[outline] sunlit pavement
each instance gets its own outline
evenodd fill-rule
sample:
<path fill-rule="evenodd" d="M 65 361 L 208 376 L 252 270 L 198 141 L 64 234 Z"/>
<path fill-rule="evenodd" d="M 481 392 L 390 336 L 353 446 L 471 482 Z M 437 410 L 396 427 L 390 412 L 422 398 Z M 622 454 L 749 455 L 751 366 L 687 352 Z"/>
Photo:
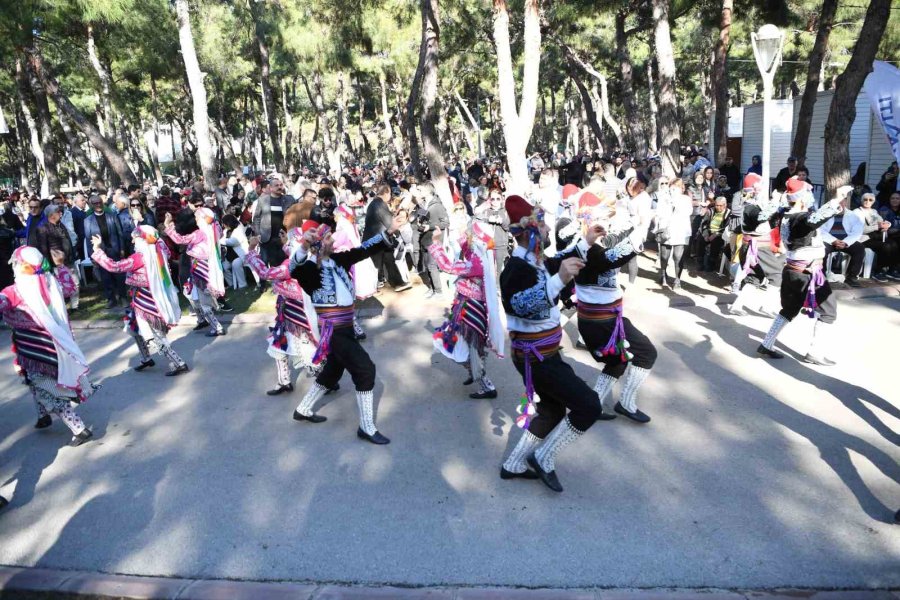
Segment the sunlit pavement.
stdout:
<path fill-rule="evenodd" d="M 469 401 L 462 369 L 431 353 L 430 329 L 440 323 L 440 307 L 416 301 L 364 321 L 370 336 L 364 344 L 378 366 L 378 426 L 393 442 L 379 448 L 356 439 L 357 413 L 349 376 L 320 412 L 329 420 L 320 426 L 292 421 L 291 413 L 310 383 L 302 375 L 293 395 L 266 397 L 274 379 L 274 363 L 265 353 L 266 318 L 231 323 L 227 336 L 211 340 L 183 326 L 174 330 L 174 344 L 193 370 L 175 380 L 163 376 L 163 365 L 137 374 L 137 348 L 119 329 L 76 329 L 76 335 L 104 388 L 79 410 L 97 438 L 81 448 L 66 447 L 69 436 L 61 422 L 42 432 L 31 429 L 36 415 L 27 390 L 12 373 L 8 331 L 0 331 L 0 362 L 7 373 L 0 381 L 0 493 L 12 501 L 0 515 L 0 565 L 184 578 L 271 580 L 314 583 L 306 597 L 325 597 L 321 582 L 411 586 L 507 586 L 593 588 L 900 588 L 900 528 L 891 521 L 900 504 L 900 396 L 897 355 L 900 326 L 900 296 L 872 297 L 841 302 L 834 346 L 838 367 L 820 369 L 797 361 L 806 352 L 812 321 L 800 316 L 784 332 L 778 346 L 789 356 L 774 363 L 754 357 L 770 319 L 753 315 L 736 319 L 722 314 L 723 290 L 687 289 L 677 296 L 644 283 L 626 293 L 626 312 L 657 344 L 660 358 L 638 401 L 654 421 L 643 428 L 621 419 L 599 423 L 558 458 L 557 468 L 566 492 L 557 495 L 535 482 L 499 480 L 498 472 L 522 385 L 509 360 L 488 362 L 501 396 L 495 401 Z M 573 349 L 575 322 L 567 325 L 566 356 L 591 385 L 597 368 L 585 351 Z M 453 592 L 433 590 L 434 597 L 478 597 Z M 586 598 L 612 597 L 606 592 L 584 592 Z"/>

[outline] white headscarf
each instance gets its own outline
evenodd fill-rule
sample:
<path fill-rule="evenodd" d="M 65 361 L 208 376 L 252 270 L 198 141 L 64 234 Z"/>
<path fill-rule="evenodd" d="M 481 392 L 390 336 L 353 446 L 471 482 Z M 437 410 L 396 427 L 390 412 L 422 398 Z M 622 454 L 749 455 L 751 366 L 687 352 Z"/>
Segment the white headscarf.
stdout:
<path fill-rule="evenodd" d="M 14 287 L 25 304 L 28 313 L 36 323 L 48 332 L 52 338 L 57 355 L 57 384 L 67 389 L 78 390 L 80 378 L 90 372 L 87 360 L 75 341 L 70 326 L 64 298 L 59 282 L 49 270 L 49 264 L 37 248 L 25 246 L 16 250 L 11 261 L 13 263 L 16 277 Z"/>
<path fill-rule="evenodd" d="M 135 250 L 141 255 L 146 273 L 151 294 L 165 322 L 170 325 L 176 325 L 180 320 L 181 312 L 178 300 L 178 293 L 172 279 L 166 254 L 163 249 L 164 243 L 160 242 L 157 230 L 151 226 L 143 225 L 134 230 L 133 234 Z"/>
<path fill-rule="evenodd" d="M 472 225 L 472 249 L 482 262 L 485 300 L 488 316 L 488 339 L 490 346 L 499 357 L 503 358 L 505 350 L 506 327 L 504 311 L 500 310 L 499 293 L 497 282 L 495 263 L 495 251 L 493 247 L 493 233 L 488 226 L 476 221 Z"/>
<path fill-rule="evenodd" d="M 195 211 L 195 217 L 199 228 L 205 235 L 208 248 L 208 287 L 214 296 L 223 296 L 225 291 L 223 270 L 220 256 L 219 243 L 220 231 L 216 222 L 214 212 L 210 209 L 203 207 Z"/>

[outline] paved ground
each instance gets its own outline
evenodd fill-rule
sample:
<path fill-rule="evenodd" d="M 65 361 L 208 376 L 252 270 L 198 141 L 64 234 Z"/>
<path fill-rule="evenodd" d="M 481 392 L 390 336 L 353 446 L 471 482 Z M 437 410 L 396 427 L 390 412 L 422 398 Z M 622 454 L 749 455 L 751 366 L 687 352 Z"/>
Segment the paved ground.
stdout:
<path fill-rule="evenodd" d="M 863 298 L 840 304 L 841 364 L 833 369 L 812 368 L 791 358 L 773 364 L 754 358 L 753 351 L 769 322 L 761 317 L 728 318 L 721 314 L 722 291 L 689 286 L 681 296 L 649 290 L 628 291 L 628 312 L 659 346 L 660 359 L 639 403 L 655 420 L 643 429 L 621 419 L 599 424 L 559 458 L 558 470 L 566 491 L 559 496 L 532 482 L 502 482 L 497 475 L 522 384 L 508 360 L 489 364 L 502 395 L 494 402 L 467 400 L 461 369 L 430 354 L 429 329 L 441 320 L 436 306 L 417 301 L 366 322 L 370 336 L 365 344 L 378 365 L 378 424 L 393 444 L 379 448 L 356 440 L 356 407 L 349 381 L 321 412 L 330 419 L 323 425 L 295 424 L 289 415 L 309 383 L 303 378 L 292 397 L 267 398 L 275 367 L 264 352 L 265 323 L 232 323 L 227 336 L 212 341 L 181 326 L 174 334 L 175 344 L 194 370 L 176 381 L 163 377 L 161 368 L 135 374 L 136 350 L 124 333 L 111 329 L 86 329 L 75 332 L 104 387 L 81 411 L 99 439 L 81 448 L 64 447 L 68 436 L 59 422 L 50 431 L 34 432 L 32 403 L 11 372 L 8 331 L 0 333 L 0 363 L 8 374 L 0 380 L 0 492 L 13 502 L 0 516 L 0 564 L 159 576 L 413 585 L 515 585 L 553 587 L 871 588 L 900 586 L 900 529 L 890 522 L 900 503 L 900 396 L 896 380 L 900 297 Z M 804 353 L 811 325 L 800 317 L 784 334 L 782 344 L 792 358 Z M 591 384 L 596 374 L 588 356 L 566 340 L 566 354 Z"/>

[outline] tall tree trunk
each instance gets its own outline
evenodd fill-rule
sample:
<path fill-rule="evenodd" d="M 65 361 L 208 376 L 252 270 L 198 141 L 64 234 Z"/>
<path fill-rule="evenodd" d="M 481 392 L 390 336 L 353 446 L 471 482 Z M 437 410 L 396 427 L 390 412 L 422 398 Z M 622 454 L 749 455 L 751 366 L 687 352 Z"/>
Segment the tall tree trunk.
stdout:
<path fill-rule="evenodd" d="M 424 25 L 423 30 L 418 61 L 410 91 L 406 104 L 406 109 L 404 121 L 404 129 L 406 133 L 409 150 L 409 159 L 415 176 L 421 180 L 423 174 L 421 166 L 421 159 L 418 138 L 416 130 L 416 110 L 417 102 L 420 96 L 426 58 L 426 46 L 424 38 Z"/>
<path fill-rule="evenodd" d="M 472 132 L 469 124 L 463 114 L 458 104 L 454 102 L 454 107 L 457 117 L 461 121 L 463 136 L 470 151 L 477 156 L 477 147 L 472 135 Z"/>
<path fill-rule="evenodd" d="M 154 173 L 157 185 L 160 187 L 164 184 L 163 174 L 159 160 L 159 128 L 158 105 L 158 97 L 155 78 L 151 74 L 150 78 L 151 105 L 153 144 L 153 159 Z M 174 159 L 174 151 L 173 153 L 173 161 Z"/>
<path fill-rule="evenodd" d="M 652 56 L 647 62 L 648 98 L 648 103 L 650 127 L 648 145 L 651 151 L 655 153 L 658 149 L 659 141 L 658 118 L 658 108 L 656 100 L 656 90 L 654 85 L 653 70 L 653 60 Z"/>
<path fill-rule="evenodd" d="M 478 156 L 483 154 L 482 150 L 480 146 L 482 134 L 479 122 L 475 118 L 462 97 L 457 91 L 454 90 L 455 98 L 462 110 L 462 114 L 464 114 L 467 121 L 476 136 L 474 152 Z"/>
<path fill-rule="evenodd" d="M 633 66 L 627 43 L 627 37 L 625 29 L 625 21 L 630 11 L 623 9 L 616 13 L 615 20 L 616 58 L 620 70 L 622 103 L 625 111 L 625 116 L 627 136 L 627 142 L 630 146 L 639 156 L 643 156 L 646 143 L 646 135 L 643 129 L 642 122 L 637 106 L 633 78 Z"/>
<path fill-rule="evenodd" d="M 338 144 L 345 147 L 348 155 L 354 155 L 354 150 L 347 126 L 347 97 L 344 71 L 338 71 L 337 76 L 338 87 L 337 94 L 337 130 Z"/>
<path fill-rule="evenodd" d="M 353 78 L 353 85 L 357 99 L 358 107 L 358 125 L 357 146 L 358 156 L 361 160 L 364 154 L 368 157 L 371 153 L 371 147 L 369 142 L 365 133 L 365 97 L 363 91 L 363 87 L 359 72 Z"/>
<path fill-rule="evenodd" d="M 574 83 L 580 94 L 584 111 L 583 115 L 594 137 L 602 143 L 603 136 L 602 129 L 598 121 L 596 112 L 593 101 L 587 88 L 579 76 L 574 64 L 570 60 L 568 69 L 568 73 Z M 589 146 L 589 137 L 584 134 L 585 144 Z"/>
<path fill-rule="evenodd" d="M 517 111 L 515 82 L 511 54 L 509 28 L 509 16 L 506 0 L 493 0 L 493 35 L 497 56 L 498 78 L 498 91 L 508 165 L 511 178 L 511 193 L 524 193 L 529 185 L 526 157 L 526 151 L 531 135 L 536 111 L 541 47 L 539 0 L 525 0 L 524 11 L 524 62 L 521 102 Z"/>
<path fill-rule="evenodd" d="M 260 13 L 259 2 L 252 0 L 249 2 L 251 15 L 254 23 L 254 34 L 256 45 L 256 56 L 260 72 L 262 91 L 262 99 L 266 116 L 267 132 L 272 149 L 273 161 L 278 172 L 286 172 L 286 167 L 281 150 L 274 98 L 270 78 L 270 64 L 268 43 L 266 37 L 266 26 Z"/>
<path fill-rule="evenodd" d="M 68 119 L 63 111 L 59 111 L 57 114 L 62 129 L 70 152 L 75 161 L 85 172 L 91 181 L 92 185 L 102 184 L 99 172 L 84 151 L 79 140 Z"/>
<path fill-rule="evenodd" d="M 308 81 L 304 76 L 302 79 L 310 101 L 317 115 L 317 121 L 316 128 L 318 133 L 322 139 L 323 151 L 328 163 L 329 173 L 334 177 L 338 177 L 341 171 L 340 156 L 340 149 L 333 144 L 327 115 L 325 111 L 320 72 L 316 70 L 313 75 L 313 87 L 311 89 Z"/>
<path fill-rule="evenodd" d="M 66 113 L 76 126 L 103 155 L 124 185 L 137 184 L 137 179 L 124 157 L 110 141 L 102 136 L 95 126 L 74 106 L 62 90 L 54 77 L 45 70 L 42 56 L 37 48 L 32 48 L 27 51 L 30 65 L 48 96 L 52 98 L 58 109 Z"/>
<path fill-rule="evenodd" d="M 719 37 L 716 43 L 713 54 L 714 58 L 711 70 L 710 86 L 715 107 L 715 117 L 712 135 L 715 151 L 714 159 L 716 165 L 723 165 L 727 153 L 728 105 L 728 90 L 727 55 L 730 42 L 730 31 L 732 23 L 733 0 L 722 0 L 722 4 L 719 28 Z"/>
<path fill-rule="evenodd" d="M 282 102 L 282 107 L 284 116 L 283 145 L 284 161 L 288 169 L 292 163 L 293 153 L 292 149 L 293 137 L 293 117 L 289 109 L 287 89 L 287 82 L 282 80 L 282 92 L 281 96 Z"/>
<path fill-rule="evenodd" d="M 49 195 L 50 188 L 46 173 L 43 148 L 38 127 L 27 102 L 32 98 L 28 75 L 20 60 L 16 60 L 16 76 L 17 92 L 19 103 L 19 110 L 21 114 L 23 123 L 19 123 L 18 132 L 19 138 L 24 144 L 26 129 L 33 159 L 27 162 L 36 164 L 39 179 L 38 184 L 41 196 L 45 197 Z"/>
<path fill-rule="evenodd" d="M 659 121 L 661 140 L 661 152 L 663 175 L 672 178 L 681 172 L 680 155 L 680 128 L 678 118 L 676 87 L 676 71 L 668 18 L 670 0 L 652 0 L 652 10 L 654 25 L 654 37 L 659 76 Z"/>
<path fill-rule="evenodd" d="M 422 80 L 422 120 L 421 125 L 423 148 L 432 183 L 445 208 L 450 215 L 453 202 L 438 135 L 438 122 L 439 118 L 437 104 L 439 36 L 439 9 L 438 0 L 420 0 L 420 7 L 422 22 L 422 41 L 423 49 L 419 56 L 425 56 Z"/>
<path fill-rule="evenodd" d="M 111 96 L 111 76 L 109 70 L 102 64 L 96 51 L 94 32 L 93 26 L 88 23 L 87 30 L 87 47 L 89 60 L 97 75 L 100 82 L 100 97 L 104 120 L 104 129 L 103 134 L 113 141 L 116 139 L 115 120 L 112 107 Z"/>
<path fill-rule="evenodd" d="M 207 95 L 203 79 L 205 74 L 201 72 L 195 49 L 191 27 L 188 0 L 174 0 L 178 20 L 180 46 L 192 97 L 194 129 L 197 140 L 197 151 L 206 190 L 211 191 L 215 188 L 217 177 L 214 166 L 210 135 L 207 102 Z"/>
<path fill-rule="evenodd" d="M 803 92 L 797 119 L 791 153 L 794 156 L 805 156 L 809 138 L 813 113 L 818 91 L 822 86 L 824 59 L 828 49 L 828 42 L 833 25 L 839 0 L 823 0 L 818 19 L 818 29 L 813 48 L 809 56 L 809 61 L 806 85 Z"/>
<path fill-rule="evenodd" d="M 214 124 L 211 125 L 210 130 L 212 134 L 216 139 L 219 145 L 223 150 L 225 158 L 228 162 L 232 170 L 239 176 L 242 172 L 242 166 L 240 161 L 234 152 L 231 141 L 224 127 L 224 124 L 220 122 L 218 127 Z"/>
<path fill-rule="evenodd" d="M 40 136 L 40 142 L 43 155 L 43 161 L 42 165 L 46 182 L 48 188 L 46 196 L 59 190 L 58 162 L 49 103 L 45 92 L 33 70 L 26 63 L 25 68 L 26 77 L 32 97 L 34 101 L 36 122 Z"/>
<path fill-rule="evenodd" d="M 381 104 L 382 122 L 386 142 L 391 149 L 392 147 L 394 153 L 393 160 L 395 164 L 400 165 L 400 160 L 403 154 L 403 147 L 401 139 L 395 135 L 391 123 L 391 116 L 388 108 L 387 89 L 386 77 L 383 69 L 379 69 L 379 81 L 381 96 Z"/>
<path fill-rule="evenodd" d="M 823 137 L 829 142 L 825 144 L 824 158 L 827 198 L 834 198 L 838 187 L 849 184 L 850 179 L 850 157 L 849 153 L 850 131 L 856 116 L 855 101 L 867 76 L 872 70 L 872 65 L 885 30 L 891 11 L 891 0 L 870 0 L 862 28 L 850 59 L 843 73 L 838 77 Z"/>

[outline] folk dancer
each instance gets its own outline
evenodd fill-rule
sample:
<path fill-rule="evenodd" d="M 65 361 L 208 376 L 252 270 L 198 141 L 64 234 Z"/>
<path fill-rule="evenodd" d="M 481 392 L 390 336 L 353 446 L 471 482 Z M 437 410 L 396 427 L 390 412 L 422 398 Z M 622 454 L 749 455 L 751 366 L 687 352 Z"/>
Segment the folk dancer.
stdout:
<path fill-rule="evenodd" d="M 549 229 L 542 219 L 542 211 L 533 207 L 520 196 L 512 195 L 507 198 L 506 205 L 516 246 L 500 277 L 501 295 L 512 345 L 514 366 L 523 377 L 526 392 L 518 410 L 517 425 L 525 431 L 501 467 L 501 478 L 541 479 L 550 489 L 559 492 L 563 490 L 555 471 L 555 458 L 562 449 L 576 440 L 598 420 L 613 418 L 604 414 L 596 392 L 581 379 L 560 355 L 560 342 L 562 338 L 558 300 L 560 293 L 585 265 L 582 259 L 565 254 L 551 258 L 542 258 L 542 250 L 549 241 Z"/>
<path fill-rule="evenodd" d="M 334 248 L 337 253 L 359 246 L 361 242 L 359 231 L 356 225 L 356 218 L 353 208 L 346 204 L 341 204 L 334 211 L 334 217 L 336 224 L 334 234 Z M 354 284 L 356 300 L 363 300 L 373 296 L 377 293 L 378 274 L 371 259 L 365 259 L 351 267 L 350 273 Z M 359 340 L 366 339 L 367 335 L 359 320 L 357 312 L 355 310 L 353 325 L 355 337 Z"/>
<path fill-rule="evenodd" d="M 497 390 L 487 375 L 486 364 L 488 348 L 501 358 L 504 354 L 505 338 L 505 326 L 500 308 L 495 266 L 493 228 L 478 221 L 471 221 L 465 236 L 460 239 L 461 252 L 459 260 L 451 261 L 441 245 L 443 234 L 439 227 L 434 230 L 431 246 L 427 249 L 440 270 L 456 277 L 456 296 L 451 306 L 449 318 L 433 334 L 433 343 L 436 350 L 452 360 L 466 367 L 469 376 L 463 385 L 469 385 L 478 380 L 479 390 L 470 394 L 471 399 L 491 399 L 497 397 Z"/>
<path fill-rule="evenodd" d="M 273 396 L 293 392 L 291 366 L 300 369 L 305 368 L 314 373 L 319 370 L 313 366 L 312 360 L 318 339 L 318 324 L 311 300 L 296 280 L 290 276 L 290 259 L 286 258 L 280 265 L 268 267 L 259 253 L 260 238 L 256 236 L 249 239 L 249 251 L 246 256 L 246 262 L 261 280 L 272 282 L 272 291 L 277 295 L 275 324 L 269 330 L 267 353 L 276 361 L 277 387 L 267 391 L 267 395 Z M 286 256 L 290 256 L 290 250 L 299 247 L 304 232 L 299 228 L 293 228 L 284 239 L 289 244 L 284 244 Z"/>
<path fill-rule="evenodd" d="M 334 239 L 329 227 L 312 222 L 304 223 L 305 234 L 301 245 L 291 256 L 291 274 L 311 298 L 319 321 L 320 341 L 313 359 L 314 365 L 326 361 L 316 380 L 294 412 L 294 420 L 322 423 L 326 418 L 314 413 L 314 406 L 328 391 L 336 386 L 345 370 L 349 371 L 355 386 L 359 417 L 358 437 L 379 445 L 389 444 L 390 440 L 376 429 L 374 414 L 375 365 L 354 335 L 352 326 L 354 311 L 355 290 L 350 271 L 352 266 L 376 254 L 391 251 L 394 236 L 403 223 L 402 218 L 394 217 L 389 229 L 370 238 L 357 247 L 340 252 L 334 252 Z"/>
<path fill-rule="evenodd" d="M 14 368 L 30 388 L 38 414 L 35 429 L 44 429 L 52 424 L 51 414 L 56 414 L 67 426 L 73 434 L 69 446 L 79 446 L 94 436 L 76 412 L 74 405 L 82 403 L 101 386 L 89 382 L 88 375 L 90 370 L 87 360 L 74 339 L 66 310 L 66 297 L 75 292 L 77 285 L 70 271 L 64 266 L 65 258 L 61 252 L 53 252 L 53 260 L 56 266 L 55 276 L 51 271 L 49 263 L 35 247 L 24 246 L 15 250 L 11 259 L 15 276 L 15 282 L 0 292 L 0 314 L 12 330 Z"/>
<path fill-rule="evenodd" d="M 632 227 L 628 222 L 626 230 L 616 233 L 608 232 L 615 214 L 614 201 L 605 202 L 589 191 L 580 196 L 578 218 L 582 225 L 583 236 L 575 246 L 576 255 L 586 263 L 575 277 L 579 333 L 592 357 L 605 365 L 593 388 L 602 404 L 616 381 L 625 375 L 620 398 L 613 411 L 643 425 L 651 421 L 650 417 L 637 408 L 637 392 L 648 376 L 658 356 L 653 343 L 623 314 L 623 292 L 617 281 L 619 271 L 637 252 L 631 239 Z"/>
<path fill-rule="evenodd" d="M 125 332 L 133 337 L 139 350 L 141 362 L 134 370 L 139 372 L 156 365 L 151 355 L 155 351 L 168 359 L 170 369 L 165 376 L 173 377 L 189 371 L 188 366 L 172 347 L 167 337 L 168 331 L 179 323 L 181 315 L 177 289 L 172 279 L 168 263 L 169 257 L 168 248 L 155 228 L 147 225 L 141 225 L 131 232 L 135 252 L 125 259 L 116 261 L 108 257 L 103 250 L 101 236 L 94 236 L 91 241 L 94 250 L 90 260 L 110 273 L 126 273 L 126 285 L 130 286 L 131 302 L 125 316 Z"/>
<path fill-rule="evenodd" d="M 217 299 L 224 296 L 224 275 L 221 263 L 219 244 L 220 230 L 213 211 L 202 206 L 195 211 L 195 227 L 188 226 L 189 232 L 183 233 L 175 230 L 171 214 L 167 214 L 165 220 L 165 234 L 176 244 L 187 245 L 187 252 L 191 259 L 190 277 L 184 289 L 185 296 L 189 299 L 197 314 L 198 330 L 205 323 L 209 324 L 208 338 L 226 334 L 213 312 L 218 308 Z"/>
<path fill-rule="evenodd" d="M 784 257 L 775 236 L 771 232 L 780 215 L 781 199 L 773 199 L 760 196 L 762 181 L 759 175 L 749 172 L 744 178 L 742 194 L 742 241 L 738 253 L 739 261 L 732 285 L 732 292 L 738 296 L 728 308 L 730 314 L 738 316 L 746 314 L 743 310 L 752 289 L 759 289 L 764 293 L 763 298 L 757 306 L 760 313 L 772 314 L 774 301 L 771 297 L 778 294 L 784 265 Z"/>
<path fill-rule="evenodd" d="M 791 205 L 782 223 L 782 231 L 788 250 L 781 288 L 781 310 L 774 320 L 764 340 L 756 350 L 760 356 L 773 359 L 780 359 L 784 356 L 773 348 L 780 331 L 802 311 L 815 320 L 812 339 L 809 350 L 803 358 L 804 362 L 824 366 L 832 366 L 836 363 L 825 356 L 825 343 L 827 331 L 836 320 L 837 304 L 836 299 L 824 274 L 823 261 L 826 251 L 819 230 L 831 218 L 842 211 L 841 202 L 852 190 L 852 186 L 841 186 L 836 197 L 813 212 L 814 201 L 810 185 L 793 176 L 786 182 L 786 198 Z"/>

